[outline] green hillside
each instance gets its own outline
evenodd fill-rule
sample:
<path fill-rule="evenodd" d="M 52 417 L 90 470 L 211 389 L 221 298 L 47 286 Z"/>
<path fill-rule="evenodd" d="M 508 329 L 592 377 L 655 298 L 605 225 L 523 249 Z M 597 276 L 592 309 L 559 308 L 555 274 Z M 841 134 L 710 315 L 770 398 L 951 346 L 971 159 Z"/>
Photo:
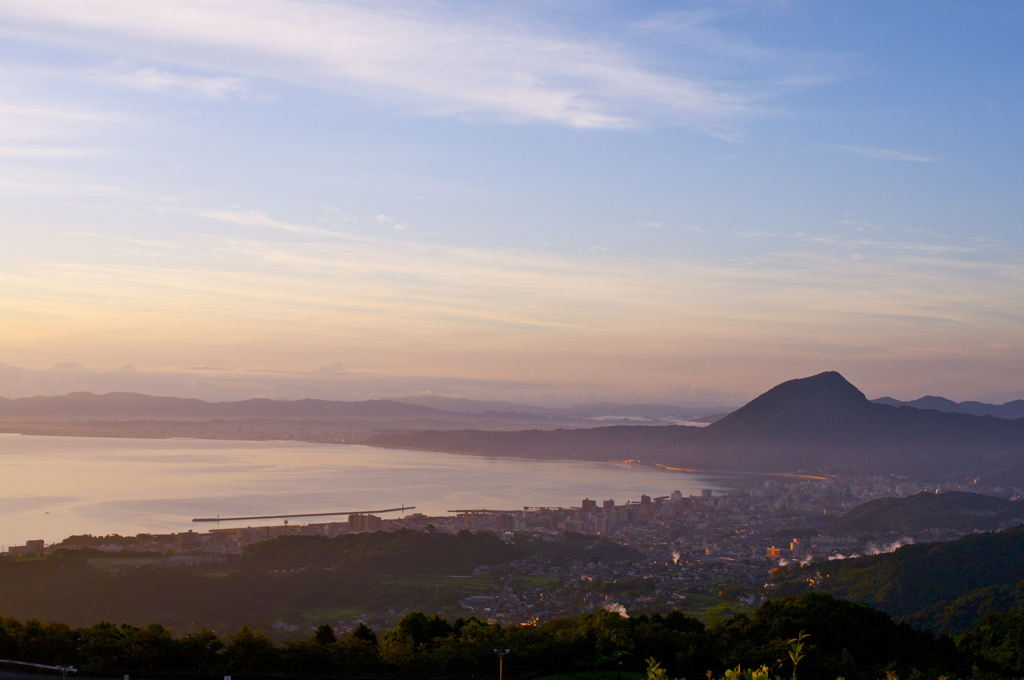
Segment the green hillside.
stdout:
<path fill-rule="evenodd" d="M 1024 580 L 1014 584 L 998 585 L 975 589 L 952 601 L 941 601 L 908 617 L 909 622 L 918 627 L 951 633 L 962 633 L 991 613 L 1016 610 L 1024 612 Z"/>
<path fill-rule="evenodd" d="M 991 531 L 1024 522 L 1024 501 L 1015 501 L 973 493 L 953 491 L 939 494 L 923 492 L 904 498 L 882 498 L 863 503 L 830 523 L 827 529 L 830 533 L 851 534 L 883 534 L 889 532 L 915 532 L 931 529 L 948 529 L 969 533 L 973 531 Z"/>
<path fill-rule="evenodd" d="M 864 603 L 882 610 L 899 619 L 912 619 L 942 630 L 943 611 L 950 607 L 949 618 L 957 621 L 955 628 L 962 629 L 989 608 L 981 603 L 987 596 L 989 605 L 1010 608 L 1018 601 L 1015 589 L 1024 578 L 1024 527 L 1016 527 L 999 532 L 972 535 L 953 541 L 904 546 L 892 553 L 809 565 L 798 572 L 804 578 L 816 576 L 813 587 L 838 597 Z"/>

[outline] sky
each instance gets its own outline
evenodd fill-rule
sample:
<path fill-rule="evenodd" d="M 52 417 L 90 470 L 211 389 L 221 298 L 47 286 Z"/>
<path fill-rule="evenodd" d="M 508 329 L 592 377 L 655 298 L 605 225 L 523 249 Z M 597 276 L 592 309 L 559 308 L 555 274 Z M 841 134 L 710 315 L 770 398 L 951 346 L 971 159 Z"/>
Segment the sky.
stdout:
<path fill-rule="evenodd" d="M 785 380 L 837 369 L 870 397 L 916 398 L 928 394 L 1001 403 L 1024 394 L 1024 2 L 965 1 L 523 0 L 519 2 L 284 0 L 4 0 L 0 13 L 0 396 L 126 391 L 221 400 L 254 397 L 360 399 L 422 394 L 563 404 L 602 400 L 686 404 L 738 404 Z"/>

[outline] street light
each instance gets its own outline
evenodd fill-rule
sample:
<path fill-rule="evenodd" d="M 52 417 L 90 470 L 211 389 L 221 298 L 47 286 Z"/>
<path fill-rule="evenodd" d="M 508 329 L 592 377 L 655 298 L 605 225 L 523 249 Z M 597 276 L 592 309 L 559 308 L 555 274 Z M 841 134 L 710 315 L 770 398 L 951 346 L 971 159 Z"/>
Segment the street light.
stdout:
<path fill-rule="evenodd" d="M 493 650 L 499 657 L 499 680 L 503 680 L 503 660 L 505 655 L 509 653 L 510 649 L 503 649 L 494 648 Z"/>

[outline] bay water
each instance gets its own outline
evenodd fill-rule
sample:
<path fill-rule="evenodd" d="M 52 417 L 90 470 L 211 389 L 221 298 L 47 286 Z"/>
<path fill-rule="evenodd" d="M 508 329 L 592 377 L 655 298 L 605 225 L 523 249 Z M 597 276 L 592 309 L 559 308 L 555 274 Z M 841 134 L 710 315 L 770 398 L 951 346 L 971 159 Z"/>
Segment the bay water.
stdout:
<path fill-rule="evenodd" d="M 680 490 L 683 495 L 699 494 L 701 489 L 726 490 L 748 480 L 718 475 L 687 474 L 613 463 L 498 458 L 334 444 L 176 439 L 137 439 L 31 436 L 0 434 L 0 546 L 23 545 L 26 540 L 41 539 L 51 544 L 76 533 L 97 535 L 205 531 L 214 525 L 192 523 L 192 518 L 360 511 L 407 506 L 433 517 L 458 509 L 521 509 L 525 506 L 579 506 L 582 499 L 637 501 L 642 493 L 654 497 Z M 260 520 L 219 526 L 268 525 L 282 520 Z M 292 524 L 336 519 L 292 519 Z"/>

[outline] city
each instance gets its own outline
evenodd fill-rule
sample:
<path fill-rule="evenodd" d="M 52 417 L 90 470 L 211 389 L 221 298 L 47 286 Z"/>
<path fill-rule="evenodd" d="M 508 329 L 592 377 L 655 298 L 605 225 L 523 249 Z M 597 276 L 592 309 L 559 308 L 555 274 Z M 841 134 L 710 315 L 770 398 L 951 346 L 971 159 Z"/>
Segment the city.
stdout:
<path fill-rule="evenodd" d="M 464 613 L 504 624 L 536 623 L 602 609 L 626 614 L 683 611 L 702 617 L 723 616 L 755 608 L 771 596 L 777 577 L 785 567 L 891 551 L 900 545 L 953 539 L 965 533 L 954 529 L 878 534 L 830 534 L 828 524 L 849 509 L 872 499 L 968 489 L 1013 499 L 1021 498 L 1022 489 L 950 484 L 926 485 L 895 477 L 803 478 L 772 476 L 758 486 L 716 493 L 707 488 L 698 496 L 684 496 L 679 492 L 627 501 L 583 499 L 578 507 L 452 510 L 448 516 L 430 517 L 416 512 L 396 519 L 369 514 L 351 514 L 346 521 L 299 523 L 291 519 L 275 525 L 215 528 L 209 531 L 127 537 L 74 536 L 46 547 L 41 540 L 8 549 L 7 557 L 59 551 L 89 550 L 110 554 L 143 555 L 141 564 L 201 570 L 222 570 L 236 563 L 246 546 L 284 536 L 337 536 L 354 533 L 409 530 L 435 533 L 490 532 L 509 542 L 524 540 L 556 542 L 569 535 L 580 540 L 584 551 L 572 557 L 535 555 L 500 565 L 476 564 L 472 574 L 451 574 L 451 580 L 474 579 L 474 594 L 457 599 Z M 341 634 L 365 622 L 390 627 L 409 610 L 399 608 L 329 622 Z M 278 633 L 308 633 L 295 623 L 280 621 L 273 623 Z"/>

